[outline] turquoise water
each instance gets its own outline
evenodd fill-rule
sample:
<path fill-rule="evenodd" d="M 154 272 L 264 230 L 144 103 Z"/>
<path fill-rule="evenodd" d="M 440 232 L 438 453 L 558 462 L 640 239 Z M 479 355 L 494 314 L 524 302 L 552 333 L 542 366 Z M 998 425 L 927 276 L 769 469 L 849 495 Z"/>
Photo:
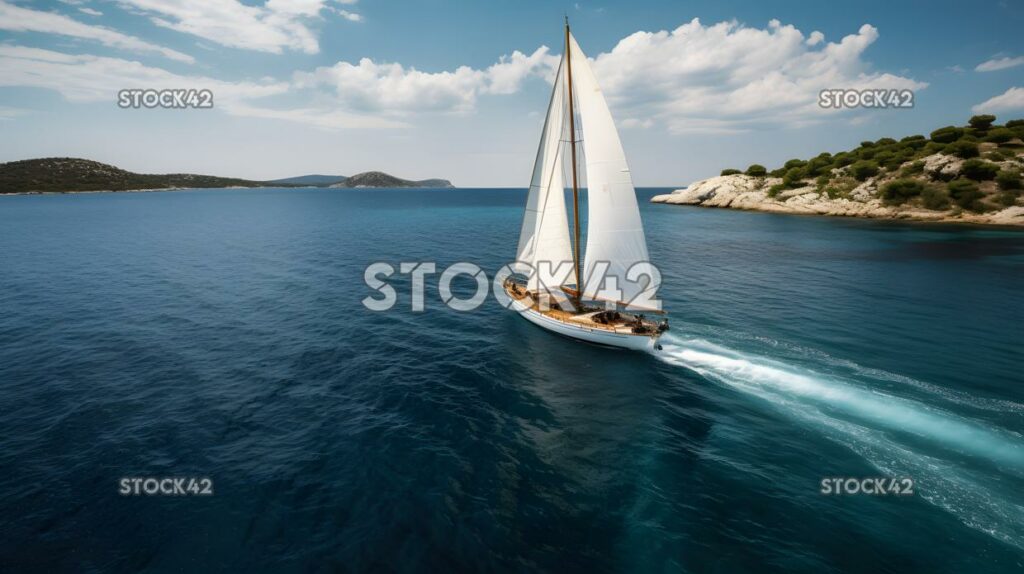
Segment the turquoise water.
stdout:
<path fill-rule="evenodd" d="M 513 256 L 524 200 L 523 190 L 261 190 L 0 197 L 0 571 L 278 571 L 395 570 L 789 572 L 1018 572 L 1024 569 L 1024 396 L 1021 353 L 1024 281 L 1024 232 L 775 215 L 648 204 L 654 190 L 639 191 L 651 255 L 665 277 L 662 297 L 674 327 L 657 356 L 592 347 L 543 332 L 490 300 L 475 312 L 459 313 L 441 305 L 436 280 L 427 282 L 427 310 L 410 312 L 408 277 L 393 278 L 400 304 L 388 313 L 367 312 L 362 270 L 373 261 L 475 262 L 491 273 Z M 216 493 L 207 497 L 119 496 L 119 477 L 208 476 Z M 822 495 L 823 477 L 912 477 L 913 496 Z"/>

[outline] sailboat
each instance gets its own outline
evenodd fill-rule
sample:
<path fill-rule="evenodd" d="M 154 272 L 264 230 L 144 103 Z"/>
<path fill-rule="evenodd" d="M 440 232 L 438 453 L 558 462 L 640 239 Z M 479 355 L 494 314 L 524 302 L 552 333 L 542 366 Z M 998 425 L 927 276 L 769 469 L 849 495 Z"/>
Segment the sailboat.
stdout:
<path fill-rule="evenodd" d="M 667 319 L 651 320 L 649 314 L 664 314 L 655 297 L 661 278 L 649 261 L 646 241 L 631 176 L 614 122 L 587 57 L 583 53 L 565 21 L 565 48 L 557 73 L 537 153 L 512 274 L 503 284 L 511 307 L 537 326 L 580 341 L 633 350 L 660 349 L 657 340 L 668 327 Z M 580 184 L 577 163 L 584 163 L 587 188 L 587 218 L 586 251 L 581 270 L 580 229 Z M 572 187 L 573 232 L 571 240 L 565 194 L 566 162 Z"/>

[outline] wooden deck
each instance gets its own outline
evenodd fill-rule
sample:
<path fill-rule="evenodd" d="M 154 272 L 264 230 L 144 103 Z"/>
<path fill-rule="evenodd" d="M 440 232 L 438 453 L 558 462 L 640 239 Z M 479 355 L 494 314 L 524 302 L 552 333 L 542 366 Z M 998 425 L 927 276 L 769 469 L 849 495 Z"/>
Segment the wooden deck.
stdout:
<path fill-rule="evenodd" d="M 546 316 L 564 323 L 581 325 L 587 328 L 605 330 L 621 334 L 647 336 L 657 331 L 658 325 L 654 322 L 647 319 L 642 320 L 643 326 L 651 330 L 651 333 L 634 333 L 633 328 L 636 324 L 636 315 L 625 313 L 620 313 L 620 318 L 613 323 L 599 323 L 594 320 L 594 315 L 603 312 L 603 308 L 589 307 L 578 313 L 570 313 L 558 306 L 557 297 L 552 297 L 548 294 L 541 295 L 549 298 L 548 310 L 544 310 L 540 307 L 538 294 L 527 292 L 524 287 L 506 281 L 504 286 L 506 293 L 512 298 L 521 302 L 529 301 L 530 308 Z"/>

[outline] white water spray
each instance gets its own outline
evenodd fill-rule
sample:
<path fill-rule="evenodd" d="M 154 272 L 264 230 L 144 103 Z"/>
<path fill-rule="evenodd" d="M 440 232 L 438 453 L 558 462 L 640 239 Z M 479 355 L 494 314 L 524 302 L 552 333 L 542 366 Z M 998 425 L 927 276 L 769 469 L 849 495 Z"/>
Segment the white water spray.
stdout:
<path fill-rule="evenodd" d="M 1024 437 L 1017 433 L 976 421 L 922 402 L 881 392 L 840 377 L 818 373 L 805 368 L 725 348 L 701 339 L 683 339 L 673 336 L 662 338 L 663 349 L 655 354 L 663 361 L 690 369 L 710 380 L 763 399 L 784 413 L 819 430 L 827 437 L 848 446 L 881 471 L 891 476 L 911 476 L 919 486 L 919 494 L 928 501 L 952 513 L 968 526 L 984 531 L 1005 542 L 1024 549 L 1024 507 L 1012 488 L 1007 492 L 1004 478 L 1015 482 L 1024 476 Z M 995 468 L 985 472 L 970 469 L 957 462 L 958 455 L 974 459 Z M 1015 412 L 1019 405 L 1007 401 L 1007 412 Z"/>

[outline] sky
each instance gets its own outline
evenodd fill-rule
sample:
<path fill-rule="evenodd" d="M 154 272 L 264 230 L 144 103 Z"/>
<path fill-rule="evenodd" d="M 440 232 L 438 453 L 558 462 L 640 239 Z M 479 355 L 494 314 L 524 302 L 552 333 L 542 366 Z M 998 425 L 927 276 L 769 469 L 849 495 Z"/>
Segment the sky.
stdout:
<path fill-rule="evenodd" d="M 633 0 L 627 1 L 445 0 L 0 0 L 0 162 L 41 157 L 83 157 L 142 173 L 189 172 L 263 180 L 315 173 L 348 175 L 376 169 L 409 179 L 444 177 L 460 187 L 527 187 L 555 69 L 562 50 L 564 16 L 590 60 L 615 118 L 636 185 L 674 187 L 756 162 L 773 168 L 788 159 L 850 149 L 863 140 L 924 134 L 944 125 L 962 125 L 974 113 L 993 113 L 1003 121 L 1024 115 L 1024 0 L 808 2 Z M 124 109 L 116 105 L 120 89 L 209 89 L 213 94 L 213 109 Z M 906 89 L 914 92 L 913 109 L 822 109 L 817 102 L 821 89 Z"/>

